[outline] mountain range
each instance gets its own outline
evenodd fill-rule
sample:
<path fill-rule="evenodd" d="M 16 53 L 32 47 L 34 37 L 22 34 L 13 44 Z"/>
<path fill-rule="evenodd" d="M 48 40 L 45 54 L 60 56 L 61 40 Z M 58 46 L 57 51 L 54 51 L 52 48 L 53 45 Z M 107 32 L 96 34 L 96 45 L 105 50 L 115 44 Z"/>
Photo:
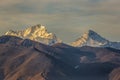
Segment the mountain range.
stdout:
<path fill-rule="evenodd" d="M 119 43 L 117 42 L 112 42 L 102 37 L 97 33 L 92 30 L 90 30 L 83 35 L 74 42 L 71 43 L 71 45 L 66 44 L 59 39 L 55 34 L 47 32 L 47 30 L 44 26 L 40 25 L 36 25 L 21 31 L 9 31 L 4 34 L 6 35 L 1 36 L 0 39 L 0 80 L 120 80 L 120 50 Z M 47 39 L 47 42 L 43 41 Z"/>
<path fill-rule="evenodd" d="M 5 35 L 17 36 L 18 37 L 25 39 L 29 39 L 43 43 L 48 45 L 52 45 L 57 43 L 61 43 L 62 41 L 62 40 L 58 38 L 55 34 L 51 33 L 48 32 L 46 27 L 42 25 L 39 24 L 31 27 L 26 28 L 25 30 L 17 31 L 11 30 L 5 33 Z M 95 47 L 109 47 L 113 48 L 120 49 L 120 42 L 113 42 L 108 40 L 104 38 L 100 35 L 94 31 L 92 30 L 88 30 L 90 31 L 85 32 L 81 37 L 76 40 L 77 41 L 71 42 L 71 44 L 69 45 L 76 47 L 88 46 Z"/>
<path fill-rule="evenodd" d="M 91 47 L 87 46 L 78 48 L 78 47 L 69 46 L 69 45 L 62 43 L 57 43 L 51 46 L 47 45 L 28 39 L 23 39 L 18 37 L 5 35 L 7 36 L 1 36 L 0 39 L 0 80 L 109 80 L 119 80 L 119 76 L 120 74 L 116 69 L 120 67 L 120 50 L 118 50 L 113 48 Z M 113 74 L 115 73 L 116 75 Z M 108 76 L 111 75 L 113 76 Z"/>

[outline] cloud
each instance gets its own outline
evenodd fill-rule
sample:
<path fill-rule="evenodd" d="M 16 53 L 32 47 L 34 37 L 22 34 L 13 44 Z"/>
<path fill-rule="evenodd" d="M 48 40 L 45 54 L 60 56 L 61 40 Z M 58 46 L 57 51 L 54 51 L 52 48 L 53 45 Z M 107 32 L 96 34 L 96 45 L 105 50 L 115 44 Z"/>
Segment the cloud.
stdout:
<path fill-rule="evenodd" d="M 19 3 L 20 2 L 22 1 L 18 0 L 20 1 L 16 0 L 1 0 L 0 5 L 1 6 L 8 6 Z"/>
<path fill-rule="evenodd" d="M 85 31 L 86 31 L 91 28 L 111 39 L 118 39 L 116 35 L 120 33 L 118 30 L 120 29 L 119 25 L 120 25 L 119 20 L 120 22 L 120 0 L 2 0 L 0 3 L 0 30 L 2 31 L 1 34 L 9 29 L 20 29 L 24 28 L 28 25 L 33 25 L 41 23 L 42 24 L 47 26 L 49 30 L 55 33 L 65 41 L 68 42 L 75 40 L 73 38 L 77 37 Z M 112 37 L 108 35 L 108 29 L 110 29 L 110 32 L 114 32 L 115 33 L 111 33 Z M 65 37 L 68 36 L 68 38 Z"/>

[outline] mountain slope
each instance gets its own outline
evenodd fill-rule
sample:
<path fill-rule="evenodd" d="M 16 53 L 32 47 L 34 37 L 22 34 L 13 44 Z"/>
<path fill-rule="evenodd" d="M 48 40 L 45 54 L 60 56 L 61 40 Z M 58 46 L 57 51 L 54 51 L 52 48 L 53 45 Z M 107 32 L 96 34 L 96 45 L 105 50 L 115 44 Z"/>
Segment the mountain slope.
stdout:
<path fill-rule="evenodd" d="M 9 35 L 5 36 L 1 36 L 0 39 L 0 80 L 108 80 L 110 74 L 112 70 L 120 66 L 120 55 L 119 50 L 114 49 L 110 48 L 102 48 L 88 47 L 84 47 L 78 48 L 67 45 L 63 43 L 58 43 L 51 46 L 47 45 L 37 42 L 28 39 L 26 40 L 25 38 L 25 40 L 21 38 L 13 36 L 7 36 Z"/>
<path fill-rule="evenodd" d="M 110 76 L 109 80 L 119 80 L 120 78 L 120 67 L 115 69 L 110 73 L 109 77 Z"/>
<path fill-rule="evenodd" d="M 46 44 L 51 45 L 56 43 L 59 42 L 59 41 L 55 34 L 51 33 L 48 33 L 46 27 L 41 25 L 37 25 L 33 26 L 21 31 L 15 31 L 11 30 L 5 33 L 5 35 L 8 35 L 15 36 L 25 39 L 27 39 L 25 38 L 29 39 L 40 42 Z"/>
<path fill-rule="evenodd" d="M 89 31 L 85 33 L 79 38 L 75 41 L 70 44 L 73 46 L 78 47 L 85 46 L 98 47 L 110 47 L 118 49 L 120 49 L 120 42 L 112 42 L 104 38 L 94 31 L 93 30 L 89 30 Z"/>

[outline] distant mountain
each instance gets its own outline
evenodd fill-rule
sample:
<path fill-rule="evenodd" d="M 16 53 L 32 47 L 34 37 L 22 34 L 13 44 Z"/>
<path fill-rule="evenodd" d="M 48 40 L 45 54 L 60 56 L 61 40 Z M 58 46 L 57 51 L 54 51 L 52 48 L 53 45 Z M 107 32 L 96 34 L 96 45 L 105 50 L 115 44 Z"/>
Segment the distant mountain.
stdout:
<path fill-rule="evenodd" d="M 36 25 L 31 27 L 24 29 L 26 30 L 18 31 L 11 30 L 5 33 L 5 35 L 17 36 L 18 37 L 25 39 L 29 39 L 43 43 L 48 45 L 52 45 L 56 43 L 61 42 L 61 40 L 56 37 L 56 35 L 52 33 L 48 33 L 46 27 L 41 25 Z"/>
<path fill-rule="evenodd" d="M 57 38 L 55 34 L 51 33 L 48 32 L 45 26 L 43 26 L 39 24 L 38 25 L 32 26 L 28 28 L 24 29 L 26 30 L 17 31 L 11 30 L 5 33 L 5 35 L 16 36 L 27 40 L 28 39 L 42 43 L 49 45 L 52 45 L 57 43 L 61 43 L 63 41 L 61 40 L 58 38 Z M 88 30 L 90 31 L 85 32 L 82 36 L 75 41 L 71 43 L 71 46 L 78 47 L 86 46 L 97 47 L 109 47 L 117 49 L 120 49 L 120 42 L 113 42 L 108 40 L 104 38 L 94 31 L 92 30 Z"/>
<path fill-rule="evenodd" d="M 79 38 L 75 41 L 70 44 L 73 46 L 78 47 L 85 46 L 98 47 L 110 47 L 118 49 L 120 49 L 120 42 L 112 42 L 104 38 L 94 31 L 93 30 L 89 30 L 89 31 L 85 33 Z"/>
<path fill-rule="evenodd" d="M 51 46 L 40 43 L 33 40 L 28 39 L 24 39 L 14 36 L 5 35 L 0 37 L 0 80 L 115 80 L 119 80 L 119 72 L 116 72 L 116 70 L 119 66 L 120 68 L 120 50 L 115 49 L 111 48 L 95 47 L 91 47 L 87 46 L 78 48 L 79 47 L 73 47 L 69 45 L 62 43 L 57 43 Z M 114 75 L 114 69 L 116 73 Z"/>

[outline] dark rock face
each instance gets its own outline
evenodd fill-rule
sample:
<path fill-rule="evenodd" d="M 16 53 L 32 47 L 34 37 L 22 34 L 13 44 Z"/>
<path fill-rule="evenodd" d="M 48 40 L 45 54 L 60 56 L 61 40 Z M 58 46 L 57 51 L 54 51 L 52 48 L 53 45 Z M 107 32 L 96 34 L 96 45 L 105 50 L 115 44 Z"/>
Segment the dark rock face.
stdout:
<path fill-rule="evenodd" d="M 0 40 L 2 40 L 2 43 L 0 43 L 0 80 L 119 80 L 119 76 L 116 76 L 119 74 L 120 60 L 120 55 L 119 50 L 114 49 L 110 48 L 101 48 L 85 47 L 77 48 L 61 43 L 56 44 L 52 46 L 45 45 L 37 42 L 26 39 L 24 40 L 20 38 L 10 36 L 2 36 L 4 37 L 0 37 Z M 13 44 L 14 42 L 14 46 Z"/>
<path fill-rule="evenodd" d="M 24 41 L 20 44 L 23 46 L 28 47 L 36 45 L 34 44 L 36 43 L 31 40 L 27 39 L 23 40 Z"/>
<path fill-rule="evenodd" d="M 19 41 L 19 40 L 23 40 L 21 38 L 13 36 L 1 36 L 0 39 L 0 44 L 9 43 L 9 44 L 14 42 L 15 43 Z"/>

